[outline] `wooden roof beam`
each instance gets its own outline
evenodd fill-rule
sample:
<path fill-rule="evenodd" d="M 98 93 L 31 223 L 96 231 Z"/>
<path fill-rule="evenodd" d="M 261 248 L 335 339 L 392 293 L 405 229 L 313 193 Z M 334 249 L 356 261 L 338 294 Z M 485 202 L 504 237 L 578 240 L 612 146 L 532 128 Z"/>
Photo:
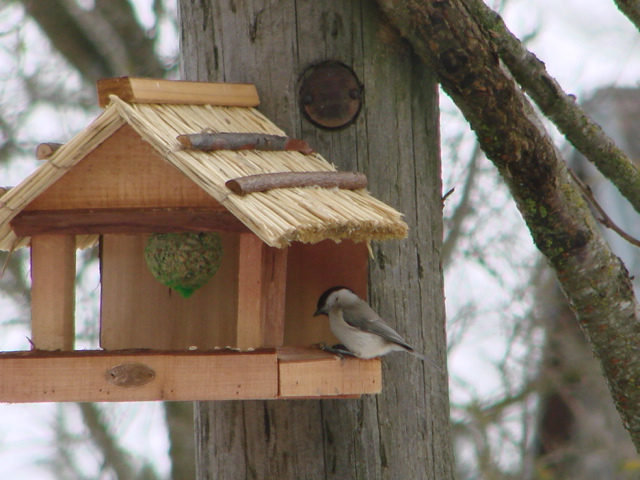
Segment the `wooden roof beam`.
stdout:
<path fill-rule="evenodd" d="M 125 208 L 49 210 L 22 211 L 9 223 L 17 236 L 31 236 L 45 233 L 54 234 L 69 234 L 73 235 L 117 233 L 122 234 L 219 231 L 249 232 L 248 228 L 232 214 L 220 205 L 218 208 L 210 207 Z"/>
<path fill-rule="evenodd" d="M 102 79 L 97 82 L 98 99 L 100 107 L 105 108 L 110 102 L 109 95 L 115 95 L 124 101 L 130 103 L 175 104 L 210 105 L 223 106 L 254 107 L 260 104 L 255 84 L 212 83 L 164 80 L 144 78 L 120 77 L 118 78 Z"/>

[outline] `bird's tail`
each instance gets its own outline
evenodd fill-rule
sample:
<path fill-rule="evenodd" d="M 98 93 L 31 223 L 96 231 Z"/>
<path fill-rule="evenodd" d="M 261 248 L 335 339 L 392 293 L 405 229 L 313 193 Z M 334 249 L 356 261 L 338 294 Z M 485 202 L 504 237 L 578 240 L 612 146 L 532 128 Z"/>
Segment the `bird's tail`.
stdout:
<path fill-rule="evenodd" d="M 445 373 L 443 368 L 434 361 L 431 359 L 422 354 L 423 353 L 418 352 L 412 348 L 406 350 L 408 352 L 424 361 L 428 363 L 436 369 L 441 373 L 443 374 Z"/>

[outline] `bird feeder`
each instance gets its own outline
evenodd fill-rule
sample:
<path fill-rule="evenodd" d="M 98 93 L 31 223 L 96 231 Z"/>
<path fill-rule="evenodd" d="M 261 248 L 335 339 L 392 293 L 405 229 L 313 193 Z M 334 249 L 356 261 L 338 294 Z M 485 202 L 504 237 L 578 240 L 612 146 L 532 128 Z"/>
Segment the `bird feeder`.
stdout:
<path fill-rule="evenodd" d="M 36 151 L 44 163 L 20 184 L 0 196 L 0 248 L 10 250 L 29 245 L 31 251 L 32 351 L 0 352 L 0 402 L 196 400 L 350 397 L 381 391 L 380 360 L 340 359 L 311 345 L 335 342 L 326 321 L 311 319 L 319 294 L 332 285 L 345 284 L 366 297 L 369 241 L 403 238 L 408 230 L 399 213 L 365 191 L 360 173 L 340 172 L 304 142 L 293 140 L 254 108 L 260 103 L 254 85 L 166 81 L 125 77 L 98 81 L 98 98 L 104 112 L 65 145 L 43 144 Z M 154 235 L 179 234 L 216 235 L 222 252 L 216 274 L 187 299 L 154 278 L 145 261 L 145 249 Z M 100 248 L 100 350 L 74 351 L 75 270 L 76 248 Z"/>

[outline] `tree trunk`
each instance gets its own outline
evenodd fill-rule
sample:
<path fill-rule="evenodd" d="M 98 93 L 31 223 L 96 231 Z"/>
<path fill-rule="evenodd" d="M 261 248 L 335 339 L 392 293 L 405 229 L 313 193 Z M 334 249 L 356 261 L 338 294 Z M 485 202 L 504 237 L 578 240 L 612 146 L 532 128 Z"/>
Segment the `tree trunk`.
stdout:
<path fill-rule="evenodd" d="M 562 288 L 595 354 L 599 359 L 615 405 L 636 447 L 640 452 L 640 360 L 637 343 L 640 336 L 640 309 L 627 268 L 613 253 L 606 242 L 577 185 L 570 176 L 566 165 L 522 91 L 505 69 L 494 43 L 493 33 L 479 25 L 463 0 L 407 0 L 400 3 L 388 0 L 377 0 L 388 16 L 437 75 L 443 88 L 461 110 L 476 133 L 480 145 L 499 171 L 510 190 L 537 246 L 555 272 Z"/>
<path fill-rule="evenodd" d="M 410 237 L 403 241 L 374 244 L 370 273 L 370 298 L 374 308 L 416 348 L 445 364 L 444 298 L 440 254 L 442 233 L 441 190 L 437 121 L 437 92 L 435 80 L 417 60 L 411 49 L 389 28 L 374 5 L 360 0 L 345 2 L 333 0 L 274 2 L 226 2 L 182 0 L 180 4 L 183 78 L 189 80 L 256 83 L 261 99 L 260 110 L 293 137 L 302 138 L 342 169 L 366 172 L 372 194 L 404 212 L 411 229 Z M 197 467 L 199 479 L 325 479 L 330 478 L 369 479 L 452 479 L 454 469 L 449 417 L 447 378 L 425 364 L 403 353 L 384 358 L 383 394 L 353 400 L 237 401 L 196 404 Z M 298 80 L 307 66 L 327 60 L 339 60 L 353 69 L 364 86 L 364 106 L 356 122 L 343 130 L 323 131 L 304 121 L 297 105 Z"/>

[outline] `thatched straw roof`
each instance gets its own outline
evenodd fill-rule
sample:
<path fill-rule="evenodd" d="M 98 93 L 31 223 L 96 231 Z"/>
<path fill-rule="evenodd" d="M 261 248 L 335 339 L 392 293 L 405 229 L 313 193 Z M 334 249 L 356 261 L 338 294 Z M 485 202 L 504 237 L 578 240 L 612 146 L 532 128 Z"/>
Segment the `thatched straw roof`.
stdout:
<path fill-rule="evenodd" d="M 17 238 L 8 224 L 20 211 L 123 125 L 127 122 L 147 142 L 151 144 L 164 158 L 225 207 L 266 243 L 275 247 L 284 247 L 295 241 L 313 243 L 324 239 L 361 241 L 405 238 L 408 229 L 399 212 L 373 197 L 366 190 L 352 190 L 326 189 L 315 187 L 277 189 L 242 196 L 232 193 L 225 185 L 226 181 L 237 177 L 262 173 L 316 171 L 334 171 L 335 167 L 317 153 L 309 155 L 291 151 L 281 152 L 248 150 L 207 152 L 194 150 L 184 150 L 175 138 L 179 135 L 204 131 L 223 132 L 286 134 L 254 108 L 200 105 L 144 104 L 129 104 L 112 95 L 110 104 L 97 119 L 56 152 L 39 168 L 19 185 L 0 196 L 0 249 L 11 249 L 27 244 L 28 238 Z M 94 242 L 94 235 L 78 239 L 79 247 Z"/>

